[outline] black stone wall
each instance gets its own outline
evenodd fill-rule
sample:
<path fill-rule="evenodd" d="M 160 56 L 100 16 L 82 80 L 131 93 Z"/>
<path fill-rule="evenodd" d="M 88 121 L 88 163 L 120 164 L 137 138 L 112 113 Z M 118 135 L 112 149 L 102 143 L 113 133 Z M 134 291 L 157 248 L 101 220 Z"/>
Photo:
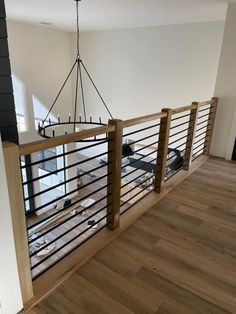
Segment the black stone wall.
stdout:
<path fill-rule="evenodd" d="M 4 0 L 0 0 L 0 130 L 3 141 L 8 141 L 13 142 L 18 144 L 18 135 L 16 117 L 14 101 L 12 84 L 10 63 L 8 46 L 6 20 L 6 16 L 5 9 Z"/>

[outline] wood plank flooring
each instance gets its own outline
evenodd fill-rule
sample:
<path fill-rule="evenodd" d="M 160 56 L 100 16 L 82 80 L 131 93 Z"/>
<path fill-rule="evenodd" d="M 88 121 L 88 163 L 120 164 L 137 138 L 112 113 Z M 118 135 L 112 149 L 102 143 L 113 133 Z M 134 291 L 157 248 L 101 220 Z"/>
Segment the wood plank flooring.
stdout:
<path fill-rule="evenodd" d="M 123 314 L 134 313 L 181 314 L 205 314 L 236 313 L 236 163 L 226 162 L 219 159 L 210 159 L 195 172 L 153 207 L 132 226 L 100 252 L 46 298 L 30 311 L 33 313 L 59 313 L 96 313 Z"/>

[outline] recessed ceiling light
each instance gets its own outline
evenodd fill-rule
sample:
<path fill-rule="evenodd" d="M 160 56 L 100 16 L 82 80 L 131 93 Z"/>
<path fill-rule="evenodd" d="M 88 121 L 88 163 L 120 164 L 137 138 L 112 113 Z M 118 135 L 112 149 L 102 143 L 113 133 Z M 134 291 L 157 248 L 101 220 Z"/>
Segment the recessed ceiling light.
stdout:
<path fill-rule="evenodd" d="M 53 24 L 49 22 L 45 22 L 41 21 L 43 22 L 39 22 L 39 24 L 47 26 L 51 26 Z"/>

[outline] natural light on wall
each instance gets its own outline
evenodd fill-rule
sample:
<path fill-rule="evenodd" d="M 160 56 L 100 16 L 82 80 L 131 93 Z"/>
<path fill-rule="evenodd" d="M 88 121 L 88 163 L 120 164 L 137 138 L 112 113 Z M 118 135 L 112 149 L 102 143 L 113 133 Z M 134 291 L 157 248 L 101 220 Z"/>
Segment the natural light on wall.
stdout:
<path fill-rule="evenodd" d="M 26 104 L 25 87 L 21 80 L 14 74 L 12 74 L 12 81 L 13 85 L 14 97 L 16 112 L 17 121 L 18 131 L 21 132 L 27 131 L 28 127 L 26 109 Z"/>

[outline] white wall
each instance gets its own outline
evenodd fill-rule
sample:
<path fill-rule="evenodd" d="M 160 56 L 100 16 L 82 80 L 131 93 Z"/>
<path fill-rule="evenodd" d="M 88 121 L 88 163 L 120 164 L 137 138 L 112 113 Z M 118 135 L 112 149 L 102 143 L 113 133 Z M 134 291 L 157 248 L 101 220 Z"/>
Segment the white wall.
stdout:
<path fill-rule="evenodd" d="M 34 129 L 32 101 L 33 95 L 42 103 L 49 108 L 57 94 L 71 67 L 72 59 L 70 45 L 70 37 L 69 33 L 40 26 L 22 23 L 8 22 L 8 35 L 11 65 L 13 73 L 22 81 L 25 86 L 26 99 L 27 103 L 28 119 L 30 123 L 28 132 L 20 134 L 20 139 L 22 143 L 40 139 Z M 64 91 L 59 99 L 54 111 L 55 117 L 59 113 L 62 117 L 65 113 L 68 118 L 68 112 L 72 112 L 72 80 L 70 80 L 67 87 Z"/>
<path fill-rule="evenodd" d="M 0 225 L 1 234 L 0 239 L 0 314 L 15 314 L 19 312 L 23 307 L 20 289 L 17 267 L 13 234 L 12 226 L 11 221 L 10 206 L 8 196 L 8 192 L 6 180 L 5 169 L 2 149 L 1 138 L 0 139 L 0 210 L 1 214 Z"/>
<path fill-rule="evenodd" d="M 234 143 L 236 136 L 236 90 L 235 86 L 236 78 L 236 43 L 235 39 L 236 23 L 236 4 L 229 4 L 226 19 L 221 55 L 215 90 L 215 95 L 219 97 L 219 103 L 211 149 L 211 154 L 224 158 L 231 159 Z"/>
<path fill-rule="evenodd" d="M 84 62 L 95 81 L 100 91 L 106 100 L 110 109 L 115 117 L 124 119 L 160 111 L 164 107 L 176 107 L 190 104 L 193 100 L 209 100 L 213 95 L 221 47 L 224 26 L 224 22 L 191 24 L 113 31 L 87 32 L 81 34 L 81 55 Z M 89 113 L 95 112 L 97 117 L 105 114 L 101 104 L 95 96 L 93 89 L 88 87 L 88 82 L 86 82 L 86 98 L 89 105 Z M 72 35 L 74 42 L 76 38 Z"/>

